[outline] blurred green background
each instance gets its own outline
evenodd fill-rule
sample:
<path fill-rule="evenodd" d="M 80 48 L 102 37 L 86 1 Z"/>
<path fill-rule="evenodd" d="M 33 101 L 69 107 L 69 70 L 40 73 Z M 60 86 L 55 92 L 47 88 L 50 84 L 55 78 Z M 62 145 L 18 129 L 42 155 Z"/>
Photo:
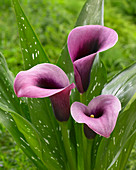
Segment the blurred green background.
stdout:
<path fill-rule="evenodd" d="M 20 0 L 22 6 L 28 18 L 39 38 L 45 50 L 50 57 L 52 62 L 56 62 L 56 61 L 60 54 L 61 50 L 67 39 L 67 35 L 74 26 L 77 17 L 82 7 L 86 0 L 24 0 Z M 117 31 L 119 36 L 119 40 L 117 44 L 111 49 L 105 52 L 100 55 L 107 69 L 108 77 L 109 78 L 132 63 L 136 61 L 136 0 L 105 0 L 105 26 L 112 28 Z M 21 51 L 20 47 L 16 20 L 12 4 L 10 0 L 0 0 L 0 52 L 2 52 L 6 58 L 8 64 L 11 71 L 16 75 L 19 71 L 23 69 L 23 64 Z M 34 166 L 22 152 L 15 143 L 10 135 L 4 127 L 0 124 L 0 169 L 21 170 L 31 169 L 35 169 Z M 136 152 L 135 154 L 136 145 L 135 145 L 130 156 L 126 169 L 131 170 L 136 170 Z"/>

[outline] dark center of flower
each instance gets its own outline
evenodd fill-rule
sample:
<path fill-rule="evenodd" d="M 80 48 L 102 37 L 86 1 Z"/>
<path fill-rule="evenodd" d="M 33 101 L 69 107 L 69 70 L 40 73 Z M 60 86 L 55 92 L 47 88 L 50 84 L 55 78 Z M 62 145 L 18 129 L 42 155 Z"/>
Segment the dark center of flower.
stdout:
<path fill-rule="evenodd" d="M 96 110 L 93 112 L 86 114 L 88 117 L 93 118 L 98 118 L 102 116 L 103 115 L 103 111 L 98 109 L 99 110 Z"/>
<path fill-rule="evenodd" d="M 84 57 L 97 52 L 99 49 L 98 40 L 94 40 L 93 42 L 87 42 L 82 45 L 82 47 L 80 47 L 77 55 L 76 60 Z"/>
<path fill-rule="evenodd" d="M 58 89 L 65 88 L 57 82 L 56 82 L 51 79 L 41 78 L 39 79 L 38 79 L 36 87 L 37 86 L 41 88 L 50 89 Z"/>

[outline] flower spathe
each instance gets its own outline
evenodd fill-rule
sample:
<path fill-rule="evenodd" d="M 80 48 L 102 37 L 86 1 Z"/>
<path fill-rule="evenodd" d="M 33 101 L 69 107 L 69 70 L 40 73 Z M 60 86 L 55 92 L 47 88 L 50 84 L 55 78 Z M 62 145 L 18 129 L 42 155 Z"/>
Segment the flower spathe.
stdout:
<path fill-rule="evenodd" d="M 87 106 L 79 102 L 76 102 L 72 104 L 71 109 L 71 114 L 74 120 L 79 123 L 84 123 L 85 125 L 96 133 L 107 138 L 109 137 L 113 130 L 115 126 L 119 112 L 121 109 L 121 104 L 117 97 L 116 97 L 112 95 L 100 95 L 90 101 L 90 102 Z M 88 130 L 85 132 L 86 136 L 89 136 L 89 131 L 85 126 L 84 130 Z"/>
<path fill-rule="evenodd" d="M 116 32 L 112 29 L 99 25 L 85 25 L 87 26 L 83 26 L 77 27 L 71 31 L 68 37 L 68 41 L 67 43 L 70 56 L 73 63 L 74 71 L 76 86 L 80 93 L 82 93 L 86 91 L 89 85 L 90 81 L 90 73 L 93 62 L 95 57 L 97 53 L 104 51 L 114 46 L 118 39 L 118 36 Z"/>
<path fill-rule="evenodd" d="M 74 83 L 70 84 L 67 76 L 62 69 L 52 64 L 43 63 L 45 64 L 41 64 L 37 65 L 30 69 L 26 71 L 22 71 L 18 73 L 15 79 L 14 84 L 14 90 L 17 96 L 20 97 L 39 98 L 50 97 L 54 112 L 54 113 L 56 117 L 59 121 L 67 121 L 69 117 L 70 113 L 70 104 L 69 99 L 70 91 L 75 87 Z"/>

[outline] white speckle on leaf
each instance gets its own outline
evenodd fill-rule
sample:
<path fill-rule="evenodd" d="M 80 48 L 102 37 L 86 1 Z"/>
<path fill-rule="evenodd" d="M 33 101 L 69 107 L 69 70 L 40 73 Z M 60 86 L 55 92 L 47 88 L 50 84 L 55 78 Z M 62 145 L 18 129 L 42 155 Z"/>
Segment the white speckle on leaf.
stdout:
<path fill-rule="evenodd" d="M 37 58 L 37 53 L 35 55 Z"/>
<path fill-rule="evenodd" d="M 32 53 L 32 58 L 34 61 L 34 53 Z"/>
<path fill-rule="evenodd" d="M 20 138 L 27 146 L 31 146 L 21 137 Z"/>
<path fill-rule="evenodd" d="M 70 138 L 70 130 L 68 128 L 67 132 L 68 134 L 68 138 Z"/>
<path fill-rule="evenodd" d="M 77 147 L 79 147 L 79 144 L 77 142 Z"/>
<path fill-rule="evenodd" d="M 98 141 L 96 144 L 96 147 L 99 143 Z"/>
<path fill-rule="evenodd" d="M 11 101 L 7 100 L 8 103 L 11 103 L 9 102 Z"/>
<path fill-rule="evenodd" d="M 22 20 L 24 20 L 24 17 L 21 17 Z"/>
<path fill-rule="evenodd" d="M 61 126 L 59 126 L 59 131 L 61 131 Z"/>
<path fill-rule="evenodd" d="M 24 145 L 21 144 L 21 148 L 22 146 L 25 150 L 26 149 Z"/>
<path fill-rule="evenodd" d="M 51 159 L 55 160 L 54 156 L 53 158 L 52 156 Z"/>
<path fill-rule="evenodd" d="M 115 146 L 115 137 L 113 137 L 113 143 Z"/>
<path fill-rule="evenodd" d="M 43 138 L 46 143 L 49 144 L 49 141 L 47 139 Z"/>
<path fill-rule="evenodd" d="M 55 150 L 51 151 L 54 153 L 55 153 Z"/>
<path fill-rule="evenodd" d="M 55 150 L 58 150 L 57 146 L 56 148 L 55 146 Z"/>
<path fill-rule="evenodd" d="M 36 158 L 35 159 L 32 155 L 31 157 L 32 159 L 36 161 L 37 161 Z"/>

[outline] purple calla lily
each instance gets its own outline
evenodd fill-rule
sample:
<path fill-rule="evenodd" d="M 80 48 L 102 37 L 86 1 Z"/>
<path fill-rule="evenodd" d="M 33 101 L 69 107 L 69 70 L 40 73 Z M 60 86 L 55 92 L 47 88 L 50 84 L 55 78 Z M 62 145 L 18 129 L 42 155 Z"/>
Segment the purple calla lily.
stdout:
<path fill-rule="evenodd" d="M 71 114 L 74 120 L 79 123 L 84 123 L 85 125 L 84 129 L 86 137 L 91 138 L 94 136 L 94 132 L 98 134 L 107 138 L 109 137 L 115 126 L 119 112 L 121 109 L 121 105 L 119 99 L 112 95 L 101 95 L 94 98 L 86 107 L 84 104 L 77 102 L 73 103 L 71 107 Z M 93 130 L 93 134 L 92 132 Z"/>
<path fill-rule="evenodd" d="M 70 91 L 75 87 L 74 83 L 70 84 L 67 75 L 58 67 L 52 64 L 50 64 L 44 63 L 46 64 L 41 64 L 37 65 L 30 69 L 26 71 L 21 71 L 16 77 L 14 83 L 14 88 L 15 94 L 19 97 L 39 98 L 50 97 L 53 107 L 56 118 L 60 121 L 67 121 L 69 117 L 70 113 L 70 104 L 69 99 Z"/>
<path fill-rule="evenodd" d="M 90 79 L 90 73 L 93 62 L 95 57 L 97 53 L 104 51 L 114 46 L 118 39 L 118 37 L 117 33 L 113 30 L 109 28 L 99 25 L 85 25 L 87 26 L 83 26 L 77 27 L 71 31 L 68 37 L 68 48 L 71 59 L 73 63 L 75 78 L 76 86 L 80 93 L 82 93 L 86 91 L 89 85 Z"/>

